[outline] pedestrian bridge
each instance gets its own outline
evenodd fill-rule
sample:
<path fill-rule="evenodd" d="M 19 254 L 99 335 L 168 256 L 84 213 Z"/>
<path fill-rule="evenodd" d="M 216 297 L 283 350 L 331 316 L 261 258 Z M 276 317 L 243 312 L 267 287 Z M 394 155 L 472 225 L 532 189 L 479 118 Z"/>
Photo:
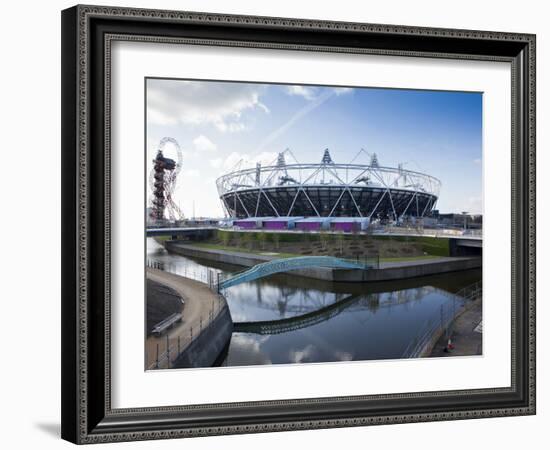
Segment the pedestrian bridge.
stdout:
<path fill-rule="evenodd" d="M 255 265 L 249 269 L 232 275 L 228 278 L 219 282 L 219 289 L 225 289 L 242 283 L 251 281 L 268 276 L 273 274 L 295 270 L 314 268 L 353 269 L 364 270 L 372 268 L 370 264 L 360 261 L 349 260 L 328 256 L 305 256 L 298 257 L 278 259 Z"/>

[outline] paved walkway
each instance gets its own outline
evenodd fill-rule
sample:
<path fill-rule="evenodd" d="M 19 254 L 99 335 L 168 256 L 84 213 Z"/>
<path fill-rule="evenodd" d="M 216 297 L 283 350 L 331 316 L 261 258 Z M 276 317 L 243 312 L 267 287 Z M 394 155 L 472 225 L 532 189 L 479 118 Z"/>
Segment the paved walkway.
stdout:
<path fill-rule="evenodd" d="M 206 284 L 174 274 L 151 268 L 147 268 L 147 278 L 167 286 L 177 292 L 184 300 L 182 321 L 159 337 L 150 335 L 146 340 L 146 369 L 156 364 L 157 348 L 160 357 L 167 352 L 167 340 L 170 348 L 170 361 L 176 358 L 178 346 L 178 336 L 180 352 L 191 342 L 191 337 L 195 338 L 198 334 L 220 310 L 223 306 L 223 300 L 213 292 Z M 158 364 L 162 368 L 165 364 Z"/>
<path fill-rule="evenodd" d="M 380 269 L 402 267 L 413 266 L 417 266 L 427 264 L 441 263 L 442 262 L 450 261 L 467 260 L 472 258 L 470 257 L 451 257 L 435 256 L 432 258 L 424 258 L 407 260 L 403 261 L 385 262 L 384 261 L 380 262 Z"/>
<path fill-rule="evenodd" d="M 455 347 L 452 351 L 448 353 L 444 351 L 447 344 L 447 339 L 444 334 L 437 342 L 431 352 L 430 357 L 465 356 L 478 355 L 482 355 L 482 327 L 480 326 L 482 319 L 482 301 L 480 299 L 473 302 L 468 309 L 455 319 L 452 330 L 451 338 Z"/>

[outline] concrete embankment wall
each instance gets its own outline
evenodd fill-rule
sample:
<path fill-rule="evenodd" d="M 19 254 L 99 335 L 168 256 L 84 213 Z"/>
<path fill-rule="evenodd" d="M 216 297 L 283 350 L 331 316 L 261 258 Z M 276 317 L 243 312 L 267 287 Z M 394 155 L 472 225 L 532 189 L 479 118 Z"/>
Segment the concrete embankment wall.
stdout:
<path fill-rule="evenodd" d="M 233 329 L 233 324 L 227 303 L 222 309 L 214 320 L 205 327 L 202 331 L 181 353 L 174 363 L 173 368 L 179 368 L 204 367 L 211 367 L 230 341 Z"/>
<path fill-rule="evenodd" d="M 262 255 L 255 255 L 236 252 L 229 252 L 218 250 L 204 249 L 180 243 L 168 241 L 164 243 L 165 248 L 170 252 L 186 256 L 205 259 L 222 263 L 242 266 L 251 267 L 257 264 L 271 260 L 271 257 Z"/>
<path fill-rule="evenodd" d="M 357 282 L 384 281 L 425 276 L 449 272 L 472 269 L 481 267 L 481 258 L 443 258 L 433 261 L 421 260 L 391 267 L 383 267 L 379 269 L 361 270 L 351 270 L 324 268 L 311 268 L 292 271 L 287 274 L 308 278 L 339 282 Z M 195 247 L 175 242 L 166 242 L 165 246 L 168 251 L 185 256 L 210 260 L 223 263 L 249 267 L 277 258 L 276 256 L 256 255 Z"/>
<path fill-rule="evenodd" d="M 457 271 L 479 268 L 483 265 L 481 258 L 474 257 L 472 258 L 465 258 L 447 259 L 431 262 L 419 260 L 416 264 L 409 264 L 401 266 L 382 268 L 376 270 L 360 271 L 334 271 L 333 281 L 347 282 L 364 281 L 384 281 L 408 278 L 413 278 Z"/>

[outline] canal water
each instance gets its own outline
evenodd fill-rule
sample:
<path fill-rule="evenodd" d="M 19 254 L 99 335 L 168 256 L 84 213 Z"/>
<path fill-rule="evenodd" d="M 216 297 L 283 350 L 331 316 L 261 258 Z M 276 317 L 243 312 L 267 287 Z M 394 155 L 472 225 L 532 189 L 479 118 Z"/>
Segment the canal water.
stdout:
<path fill-rule="evenodd" d="M 421 335 L 428 323 L 436 320 L 443 309 L 449 310 L 458 301 L 455 292 L 481 279 L 481 270 L 471 270 L 434 276 L 380 283 L 333 283 L 280 274 L 231 287 L 224 291 L 233 321 L 237 324 L 225 353 L 220 356 L 219 364 L 225 366 L 389 359 L 401 358 L 410 343 Z M 197 279 L 206 279 L 206 271 L 211 270 L 225 274 L 244 270 L 240 267 L 170 254 L 150 237 L 147 241 L 147 259 L 164 263 L 165 270 Z M 259 321 L 268 326 L 254 328 L 253 322 Z M 245 332 L 238 331 L 242 323 L 246 323 Z"/>

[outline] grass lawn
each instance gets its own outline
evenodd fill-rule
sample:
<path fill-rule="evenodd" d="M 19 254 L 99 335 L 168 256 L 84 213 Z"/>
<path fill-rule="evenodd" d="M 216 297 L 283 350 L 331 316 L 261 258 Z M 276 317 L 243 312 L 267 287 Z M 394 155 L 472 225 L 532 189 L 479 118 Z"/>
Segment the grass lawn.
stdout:
<path fill-rule="evenodd" d="M 245 247 L 241 247 L 225 246 L 221 244 L 217 244 L 200 242 L 195 242 L 190 245 L 202 248 L 216 250 L 239 252 L 261 255 L 275 256 L 279 258 L 289 258 L 303 256 L 305 256 L 300 254 L 267 251 L 255 250 L 251 250 Z M 435 255 L 421 255 L 417 256 L 397 257 L 390 257 L 380 258 L 380 262 L 403 262 L 439 258 Z"/>
<path fill-rule="evenodd" d="M 200 242 L 195 242 L 190 245 L 197 247 L 208 249 L 217 250 L 238 252 L 255 254 L 260 255 L 276 256 L 282 258 L 288 258 L 300 256 L 304 256 L 303 255 L 288 253 L 282 253 L 269 251 L 255 250 L 251 250 L 247 248 L 243 247 L 225 246 L 221 244 L 216 244 Z"/>
<path fill-rule="evenodd" d="M 154 236 L 153 238 L 157 243 L 161 244 L 166 241 L 170 240 L 173 238 L 170 236 Z"/>

